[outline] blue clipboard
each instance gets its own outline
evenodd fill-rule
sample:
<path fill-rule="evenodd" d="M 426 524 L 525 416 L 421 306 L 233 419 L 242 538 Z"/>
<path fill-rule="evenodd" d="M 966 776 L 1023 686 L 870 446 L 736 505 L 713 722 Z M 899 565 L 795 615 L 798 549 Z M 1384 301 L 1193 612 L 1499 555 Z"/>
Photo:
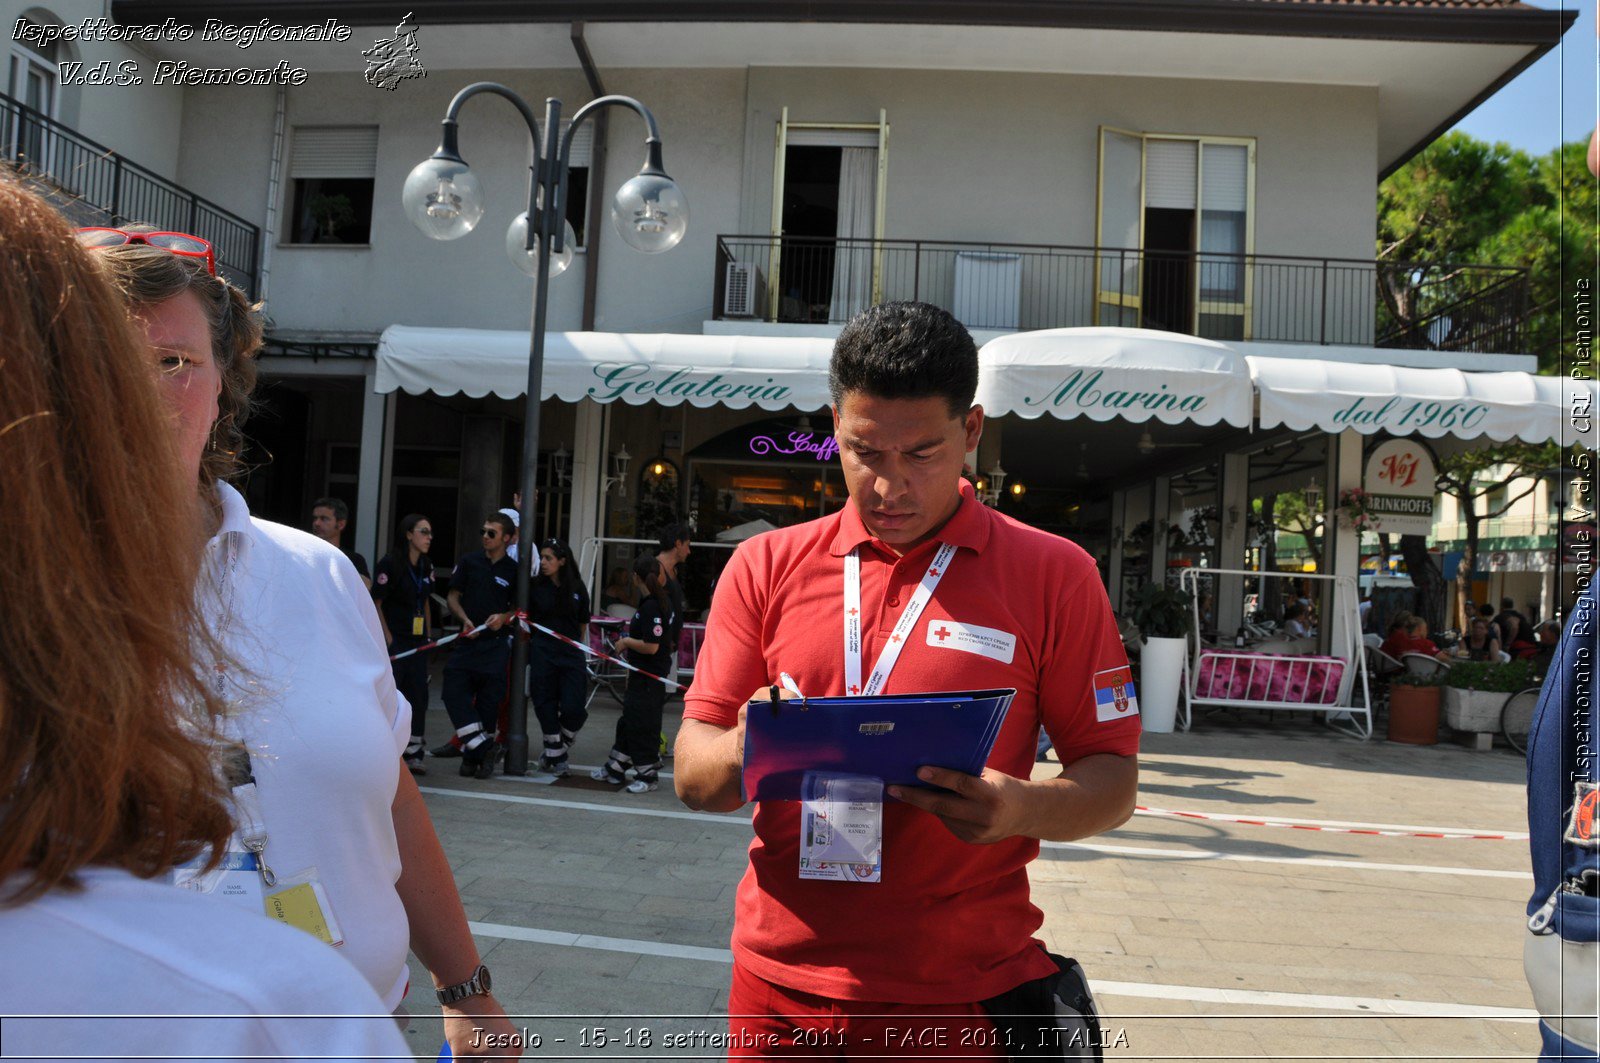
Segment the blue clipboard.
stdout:
<path fill-rule="evenodd" d="M 918 768 L 928 764 L 974 775 L 981 774 L 1016 692 L 1014 688 L 977 691 L 917 693 L 887 696 L 810 698 L 783 701 L 753 700 L 747 705 L 742 790 L 745 801 L 802 800 L 805 775 L 816 772 L 871 776 L 889 785 L 930 787 L 915 776 Z"/>

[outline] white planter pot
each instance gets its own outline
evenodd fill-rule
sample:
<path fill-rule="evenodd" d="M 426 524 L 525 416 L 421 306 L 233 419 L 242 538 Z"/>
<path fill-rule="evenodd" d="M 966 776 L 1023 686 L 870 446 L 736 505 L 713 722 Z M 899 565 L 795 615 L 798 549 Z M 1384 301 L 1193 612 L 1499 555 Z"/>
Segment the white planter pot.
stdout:
<path fill-rule="evenodd" d="M 1185 638 L 1151 638 L 1142 646 L 1139 683 L 1137 689 L 1142 729 L 1149 732 L 1168 733 L 1173 732 L 1182 682 L 1182 673 L 1187 644 Z"/>
<path fill-rule="evenodd" d="M 1445 687 L 1442 702 L 1444 721 L 1450 727 L 1461 732 L 1492 733 L 1499 731 L 1501 712 L 1509 695 L 1503 692 L 1488 692 Z"/>

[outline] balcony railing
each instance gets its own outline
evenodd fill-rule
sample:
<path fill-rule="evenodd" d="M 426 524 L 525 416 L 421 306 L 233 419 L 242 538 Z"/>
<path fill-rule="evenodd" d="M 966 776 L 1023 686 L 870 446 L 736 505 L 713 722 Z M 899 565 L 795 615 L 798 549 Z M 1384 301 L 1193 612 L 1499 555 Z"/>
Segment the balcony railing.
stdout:
<path fill-rule="evenodd" d="M 1521 353 L 1528 295 L 1527 272 L 1512 267 L 997 243 L 723 235 L 718 238 L 713 309 L 718 318 L 747 318 L 772 322 L 841 323 L 874 302 L 904 299 L 927 301 L 949 310 L 969 328 L 1026 330 L 1091 325 L 1140 326 L 1214 339 L 1353 345 L 1484 353 Z"/>
<path fill-rule="evenodd" d="M 8 163 L 34 179 L 34 187 L 46 195 L 73 223 L 79 226 L 141 224 L 198 235 L 214 244 L 218 272 L 253 296 L 257 287 L 261 229 L 214 203 L 158 175 L 9 96 L 0 93 L 0 162 Z"/>

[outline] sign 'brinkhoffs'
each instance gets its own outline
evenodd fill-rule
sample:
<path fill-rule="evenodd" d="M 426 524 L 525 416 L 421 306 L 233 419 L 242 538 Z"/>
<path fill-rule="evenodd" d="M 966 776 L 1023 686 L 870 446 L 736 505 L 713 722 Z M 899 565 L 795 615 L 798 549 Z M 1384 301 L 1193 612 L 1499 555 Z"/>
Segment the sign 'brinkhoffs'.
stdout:
<path fill-rule="evenodd" d="M 1368 495 L 1367 508 L 1381 520 L 1380 531 L 1389 534 L 1429 534 L 1433 527 L 1436 468 L 1431 450 L 1414 439 L 1391 439 L 1372 450 L 1365 464 L 1363 486 Z"/>

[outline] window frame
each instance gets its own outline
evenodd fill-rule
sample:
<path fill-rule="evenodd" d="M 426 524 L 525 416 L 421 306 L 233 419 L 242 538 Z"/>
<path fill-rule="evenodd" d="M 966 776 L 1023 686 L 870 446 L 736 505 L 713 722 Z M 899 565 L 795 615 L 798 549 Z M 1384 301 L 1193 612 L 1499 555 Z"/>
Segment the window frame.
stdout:
<path fill-rule="evenodd" d="M 1255 229 L 1257 210 L 1257 137 L 1246 136 L 1142 131 L 1102 124 L 1097 129 L 1097 159 L 1095 212 L 1096 286 L 1092 322 L 1100 325 L 1102 306 L 1135 309 L 1142 325 L 1144 312 L 1142 292 L 1130 295 L 1100 289 L 1102 273 L 1101 254 L 1105 246 L 1103 228 L 1106 197 L 1105 173 L 1107 133 L 1139 141 L 1141 156 L 1138 211 L 1139 221 L 1138 251 L 1144 255 L 1145 219 L 1148 197 L 1148 160 L 1150 142 L 1186 142 L 1194 144 L 1195 158 L 1194 216 L 1191 240 L 1195 262 L 1191 284 L 1190 333 L 1201 336 L 1199 326 L 1202 315 L 1236 316 L 1242 320 L 1242 340 L 1249 341 L 1253 334 Z M 1204 156 L 1206 146 L 1232 146 L 1246 149 L 1246 175 L 1243 245 L 1242 299 L 1238 302 L 1203 298 L 1201 237 L 1205 210 Z"/>
<path fill-rule="evenodd" d="M 283 222 L 276 236 L 280 247 L 299 249 L 315 248 L 370 249 L 377 204 L 377 160 L 381 131 L 379 124 L 298 124 L 292 127 L 290 149 L 286 154 L 283 196 Z M 308 235 L 298 230 L 300 212 L 296 210 L 301 198 L 301 181 L 365 181 L 369 188 L 369 202 L 366 221 L 366 240 L 350 242 L 334 241 L 323 242 L 304 238 Z M 306 133 L 330 130 L 370 131 L 372 139 L 370 173 L 355 173 L 356 165 L 350 168 L 352 172 L 342 174 L 322 173 L 306 175 L 296 173 L 296 154 L 300 139 Z"/>
<path fill-rule="evenodd" d="M 868 132 L 877 133 L 877 168 L 874 209 L 871 304 L 882 303 L 882 245 L 885 229 L 888 154 L 890 126 L 885 108 L 880 108 L 877 122 L 797 122 L 789 120 L 789 107 L 784 106 L 777 121 L 771 204 L 770 244 L 767 276 L 768 320 L 777 321 L 782 293 L 777 282 L 781 261 L 783 194 L 785 184 L 786 154 L 791 130 L 825 134 L 836 133 L 841 135 L 841 146 L 860 146 L 844 141 L 848 134 Z"/>

